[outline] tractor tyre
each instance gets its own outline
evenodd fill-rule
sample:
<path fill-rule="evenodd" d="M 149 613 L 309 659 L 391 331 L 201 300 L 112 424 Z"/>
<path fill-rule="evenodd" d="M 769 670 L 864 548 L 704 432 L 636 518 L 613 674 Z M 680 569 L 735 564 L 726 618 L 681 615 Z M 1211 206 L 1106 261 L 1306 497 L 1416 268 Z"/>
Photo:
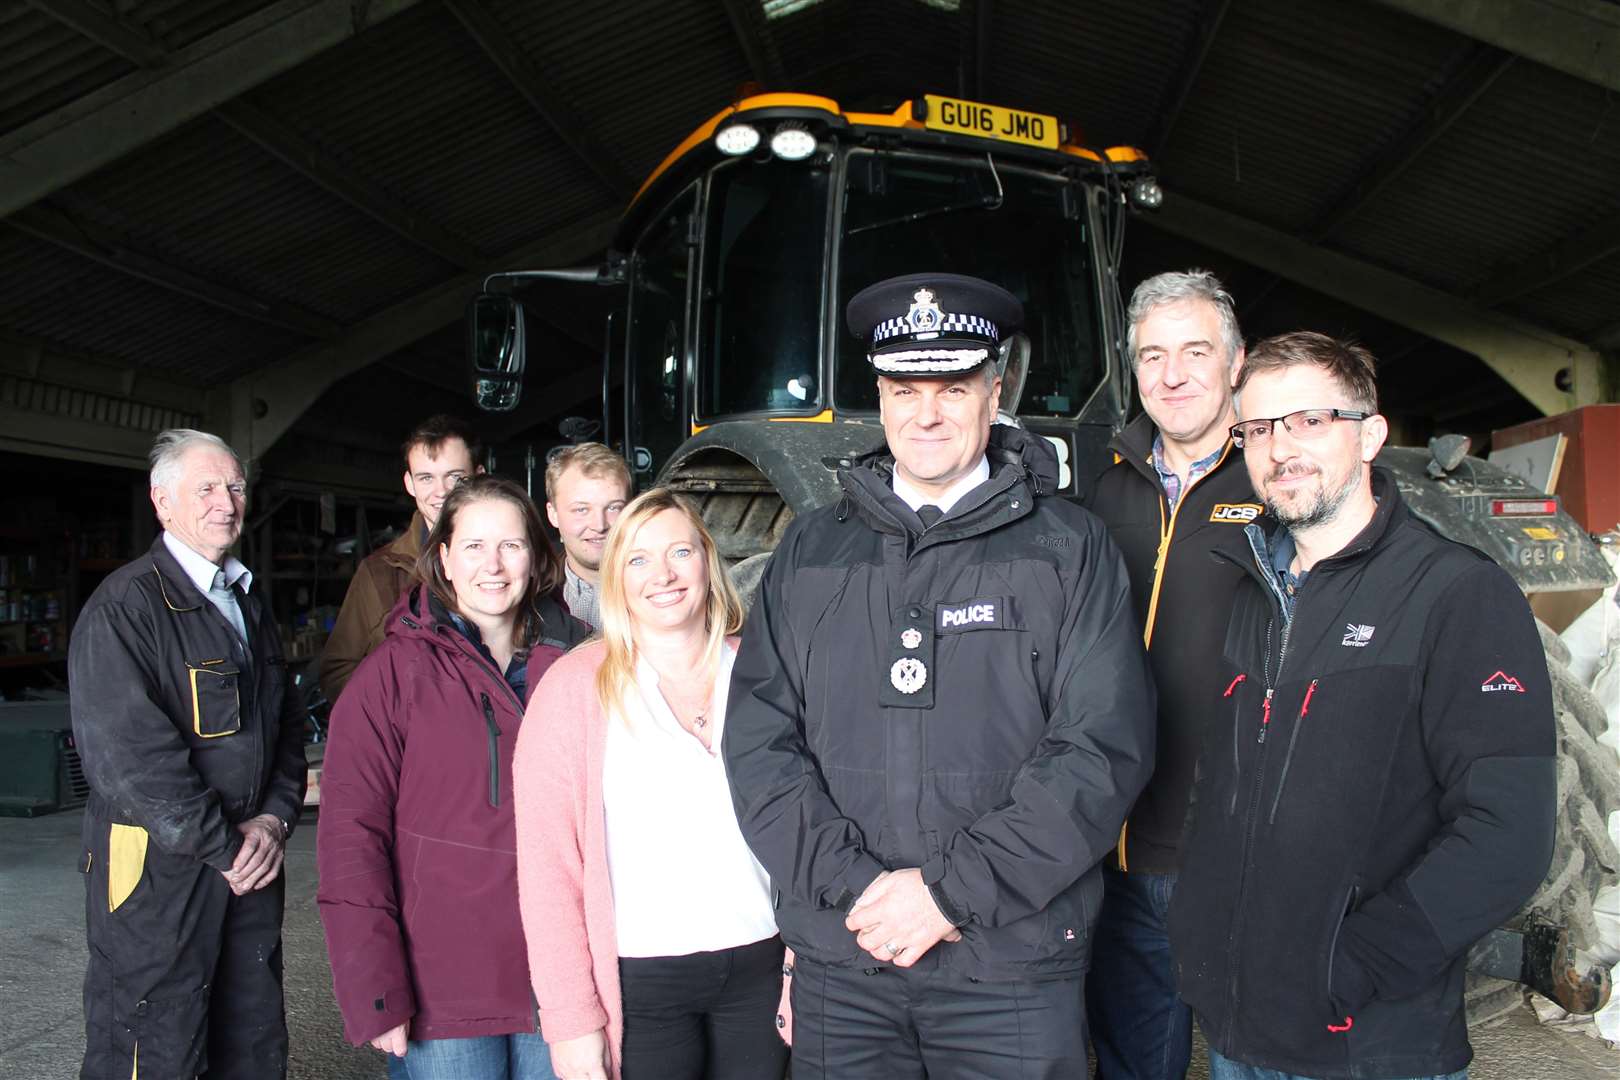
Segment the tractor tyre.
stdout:
<path fill-rule="evenodd" d="M 1530 912 L 1566 926 L 1577 949 L 1593 948 L 1598 936 L 1591 903 L 1602 886 L 1616 883 L 1620 858 L 1606 828 L 1609 814 L 1620 807 L 1620 758 L 1596 740 L 1607 728 L 1607 716 L 1595 695 L 1568 672 L 1569 652 L 1557 635 L 1538 621 L 1552 685 L 1557 741 L 1558 767 L 1556 837 L 1552 863 L 1541 886 L 1507 926 L 1512 927 Z M 1501 1019 L 1523 1001 L 1524 985 L 1471 973 L 1467 976 L 1466 998 L 1470 1026 L 1486 1025 Z"/>

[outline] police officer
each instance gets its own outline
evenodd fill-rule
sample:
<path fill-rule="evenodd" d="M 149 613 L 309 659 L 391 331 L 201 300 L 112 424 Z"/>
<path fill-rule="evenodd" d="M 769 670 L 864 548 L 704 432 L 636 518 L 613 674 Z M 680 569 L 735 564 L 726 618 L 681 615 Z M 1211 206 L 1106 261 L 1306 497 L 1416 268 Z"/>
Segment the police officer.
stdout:
<path fill-rule="evenodd" d="M 1083 982 L 1102 885 L 1097 867 L 1152 767 L 1154 699 L 1122 560 L 1097 519 L 1055 495 L 1057 462 L 1045 440 L 993 422 L 999 395 L 998 343 L 1023 317 L 1018 299 L 990 282 L 946 273 L 893 278 L 865 289 L 848 304 L 848 326 L 869 343 L 887 446 L 840 471 L 841 501 L 796 518 L 765 572 L 734 669 L 722 743 L 741 828 L 780 892 L 778 924 L 797 957 L 793 983 L 794 1080 L 985 1076 L 1072 1077 L 1087 1067 Z"/>
<path fill-rule="evenodd" d="M 306 775 L 300 720 L 272 616 L 252 588 L 252 573 L 227 553 L 242 532 L 245 480 L 236 453 L 214 435 L 179 428 L 159 434 L 151 454 L 151 497 L 164 531 L 147 553 L 108 576 L 90 598 L 75 627 L 68 660 L 73 728 L 91 791 L 83 825 L 89 955 L 84 994 L 87 1039 L 82 1078 L 277 1077 L 285 1075 L 287 1059 L 280 944 L 283 905 L 282 852 L 302 803 Z"/>

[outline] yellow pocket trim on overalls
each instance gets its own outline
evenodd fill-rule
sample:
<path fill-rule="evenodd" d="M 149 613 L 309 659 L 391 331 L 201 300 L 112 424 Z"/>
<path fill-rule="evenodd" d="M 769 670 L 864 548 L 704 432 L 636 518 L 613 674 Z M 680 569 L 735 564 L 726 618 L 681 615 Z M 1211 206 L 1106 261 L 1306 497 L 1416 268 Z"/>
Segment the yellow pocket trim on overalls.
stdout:
<path fill-rule="evenodd" d="M 199 678 L 203 676 L 237 679 L 241 673 L 235 668 L 189 667 L 189 674 L 193 704 L 193 723 L 194 733 L 201 738 L 216 738 L 234 734 L 241 730 L 240 701 L 240 689 L 233 684 L 232 692 L 235 699 L 235 725 L 228 730 L 209 732 L 203 731 L 203 717 Z M 206 664 L 217 664 L 223 661 L 216 660 L 202 662 Z"/>
<path fill-rule="evenodd" d="M 142 875 L 148 843 L 148 834 L 144 828 L 114 823 L 110 827 L 108 847 L 108 897 L 109 913 L 114 912 L 126 901 L 136 888 Z"/>

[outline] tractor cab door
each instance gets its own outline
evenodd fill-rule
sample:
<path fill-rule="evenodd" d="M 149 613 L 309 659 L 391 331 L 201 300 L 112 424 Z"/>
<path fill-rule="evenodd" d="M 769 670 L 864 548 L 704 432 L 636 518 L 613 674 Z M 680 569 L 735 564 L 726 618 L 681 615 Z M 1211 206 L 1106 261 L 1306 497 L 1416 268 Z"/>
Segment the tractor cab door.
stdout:
<path fill-rule="evenodd" d="M 656 472 L 690 433 L 689 370 L 691 290 L 695 277 L 697 246 L 695 242 L 696 185 L 676 198 L 664 212 L 653 219 L 636 242 L 629 261 L 629 289 L 625 359 L 625 451 L 638 489 L 650 485 Z"/>

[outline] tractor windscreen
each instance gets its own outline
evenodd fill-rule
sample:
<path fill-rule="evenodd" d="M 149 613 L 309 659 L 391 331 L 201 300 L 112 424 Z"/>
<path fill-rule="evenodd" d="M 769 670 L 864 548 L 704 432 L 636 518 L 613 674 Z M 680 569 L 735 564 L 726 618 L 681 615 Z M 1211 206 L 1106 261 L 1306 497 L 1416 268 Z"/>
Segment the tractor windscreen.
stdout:
<path fill-rule="evenodd" d="M 1031 349 L 1029 372 L 1018 411 L 1023 416 L 1069 417 L 1076 415 L 1104 376 L 1084 195 L 1076 181 L 979 159 L 926 154 L 855 151 L 848 160 L 838 280 L 838 312 L 864 286 L 897 275 L 933 271 L 973 275 L 1001 284 L 1022 301 Z M 876 410 L 876 386 L 862 343 L 849 333 L 840 317 L 836 367 L 835 406 L 841 412 Z"/>
<path fill-rule="evenodd" d="M 710 182 L 700 323 L 702 367 L 698 385 L 698 413 L 705 418 L 761 411 L 819 412 L 824 396 L 819 385 L 822 297 L 818 279 L 826 245 L 828 172 L 824 167 L 756 166 L 739 162 L 717 168 Z"/>

